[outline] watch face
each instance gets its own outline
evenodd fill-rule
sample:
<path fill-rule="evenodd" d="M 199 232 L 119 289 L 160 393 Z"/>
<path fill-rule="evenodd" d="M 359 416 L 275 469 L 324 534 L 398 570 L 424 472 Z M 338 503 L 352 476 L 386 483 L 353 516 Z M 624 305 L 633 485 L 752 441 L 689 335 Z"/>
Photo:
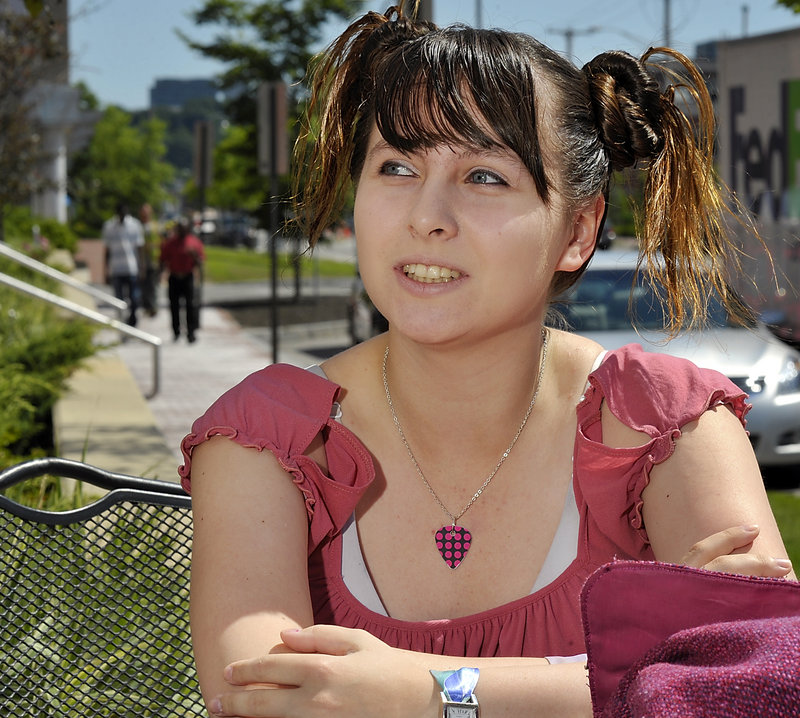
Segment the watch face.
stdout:
<path fill-rule="evenodd" d="M 474 718 L 478 715 L 477 706 L 458 706 L 448 705 L 445 714 L 445 718 Z"/>

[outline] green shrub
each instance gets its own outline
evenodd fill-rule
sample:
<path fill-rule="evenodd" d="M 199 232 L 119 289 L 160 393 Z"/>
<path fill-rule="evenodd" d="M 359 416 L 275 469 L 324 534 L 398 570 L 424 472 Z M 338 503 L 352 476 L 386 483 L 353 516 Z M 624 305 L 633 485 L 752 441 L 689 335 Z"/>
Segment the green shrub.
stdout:
<path fill-rule="evenodd" d="M 16 245 L 31 238 L 32 219 L 29 207 L 16 206 L 7 206 L 3 208 L 3 232 L 5 237 L 5 241 Z"/>
<path fill-rule="evenodd" d="M 0 285 L 0 422 L 0 466 L 5 466 L 52 451 L 51 408 L 65 390 L 68 378 L 83 360 L 95 352 L 94 327 L 84 320 L 65 316 L 59 310 L 43 301 Z M 50 291 L 56 291 L 52 282 L 8 260 L 0 259 L 0 271 Z"/>
<path fill-rule="evenodd" d="M 51 249 L 64 249 L 74 253 L 78 245 L 78 236 L 69 226 L 54 219 L 31 216 L 30 210 L 26 207 L 12 207 L 4 210 L 4 234 L 6 241 L 28 253 L 35 258 L 41 260 Z M 39 240 L 35 240 L 33 230 L 36 225 L 39 229 Z"/>
<path fill-rule="evenodd" d="M 52 219 L 41 219 L 36 222 L 39 226 L 41 235 L 49 240 L 51 249 L 65 249 L 72 253 L 76 252 L 78 245 L 78 237 L 72 229 L 67 225 Z"/>

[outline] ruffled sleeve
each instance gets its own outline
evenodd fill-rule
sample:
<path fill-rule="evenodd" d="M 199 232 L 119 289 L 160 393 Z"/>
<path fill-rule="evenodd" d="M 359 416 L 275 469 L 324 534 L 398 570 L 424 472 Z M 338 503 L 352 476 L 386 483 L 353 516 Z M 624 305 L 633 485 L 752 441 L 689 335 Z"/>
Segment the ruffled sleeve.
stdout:
<path fill-rule="evenodd" d="M 729 406 L 744 425 L 747 411 L 746 394 L 718 371 L 699 368 L 690 361 L 663 354 L 645 352 L 639 344 L 632 344 L 608 353 L 604 361 L 589 377 L 589 386 L 578 408 L 578 427 L 575 458 L 576 488 L 588 508 L 588 514 L 598 530 L 631 557 L 641 559 L 651 558 L 648 539 L 642 521 L 642 492 L 648 483 L 652 467 L 670 457 L 683 426 L 697 419 L 706 411 L 718 405 Z M 649 436 L 650 440 L 638 447 L 616 449 L 603 445 L 600 419 L 603 402 L 615 416 L 626 425 Z"/>
<path fill-rule="evenodd" d="M 309 554 L 325 539 L 340 531 L 374 476 L 374 467 L 369 453 L 350 431 L 331 418 L 331 410 L 339 391 L 337 385 L 308 371 L 289 365 L 277 364 L 253 373 L 218 399 L 193 425 L 191 431 L 180 443 L 185 462 L 179 469 L 182 485 L 187 492 L 191 492 L 191 463 L 193 448 L 214 436 L 226 436 L 244 447 L 271 451 L 303 494 L 309 519 Z M 328 474 L 305 454 L 312 440 L 324 431 Z"/>

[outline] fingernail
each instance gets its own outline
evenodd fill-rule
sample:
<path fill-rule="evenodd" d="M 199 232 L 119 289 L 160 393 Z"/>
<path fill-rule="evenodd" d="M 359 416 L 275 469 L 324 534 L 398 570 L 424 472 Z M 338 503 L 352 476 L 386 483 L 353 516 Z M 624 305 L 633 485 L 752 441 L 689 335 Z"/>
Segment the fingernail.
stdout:
<path fill-rule="evenodd" d="M 233 668 L 231 665 L 227 665 L 229 666 L 226 666 L 223 672 L 223 676 L 226 681 L 231 682 L 233 675 Z"/>
<path fill-rule="evenodd" d="M 209 710 L 212 714 L 217 715 L 223 715 L 221 700 L 219 698 L 215 698 L 210 701 L 209 706 Z"/>
<path fill-rule="evenodd" d="M 787 570 L 787 571 L 792 569 L 792 563 L 790 559 L 786 558 L 773 558 L 774 564 L 779 568 L 783 570 Z"/>
<path fill-rule="evenodd" d="M 759 531 L 759 526 L 756 524 L 750 524 L 748 525 L 744 525 L 741 527 L 743 531 L 750 532 L 755 532 Z"/>

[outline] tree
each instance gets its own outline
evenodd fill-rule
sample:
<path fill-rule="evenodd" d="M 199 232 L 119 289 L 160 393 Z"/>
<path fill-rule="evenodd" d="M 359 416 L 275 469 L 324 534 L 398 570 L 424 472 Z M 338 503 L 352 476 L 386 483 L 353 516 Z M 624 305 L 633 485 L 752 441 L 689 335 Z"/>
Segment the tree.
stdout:
<path fill-rule="evenodd" d="M 194 128 L 196 122 L 202 120 L 210 120 L 215 127 L 219 127 L 225 118 L 222 106 L 216 99 L 202 98 L 189 100 L 179 107 L 156 107 L 134 114 L 135 125 L 153 116 L 160 118 L 167 126 L 165 141 L 167 147 L 165 160 L 171 164 L 181 173 L 190 174 L 193 166 Z"/>
<path fill-rule="evenodd" d="M 800 0 L 777 0 L 779 4 L 783 5 L 791 10 L 796 13 L 800 13 Z"/>
<path fill-rule="evenodd" d="M 247 181 L 248 176 L 252 177 L 256 172 L 256 158 L 250 150 L 252 138 L 246 127 L 236 125 L 231 125 L 225 128 L 224 133 L 214 152 L 214 179 L 208 190 L 208 203 L 223 210 L 243 210 L 249 212 L 256 211 L 264 199 L 262 188 Z"/>
<path fill-rule="evenodd" d="M 166 186 L 172 178 L 174 169 L 163 160 L 166 150 L 164 142 L 165 123 L 157 118 L 151 118 L 137 126 L 133 126 L 131 116 L 119 108 L 112 106 L 106 109 L 96 126 L 94 134 L 88 146 L 74 159 L 70 180 L 70 194 L 76 205 L 75 225 L 80 233 L 95 233 L 101 229 L 103 221 L 111 215 L 119 202 L 126 202 L 132 211 L 145 202 L 157 207 L 166 200 Z"/>
<path fill-rule="evenodd" d="M 189 46 L 206 56 L 220 60 L 230 66 L 218 79 L 220 88 L 227 91 L 229 98 L 225 109 L 232 123 L 241 127 L 236 136 L 238 151 L 235 156 L 252 159 L 257 156 L 256 137 L 256 93 L 258 85 L 265 81 L 284 81 L 294 84 L 290 104 L 296 105 L 292 113 L 297 116 L 303 90 L 299 85 L 315 52 L 321 48 L 330 21 L 349 19 L 359 8 L 362 0 L 270 0 L 266 1 L 242 0 L 205 0 L 205 5 L 191 15 L 197 25 L 220 25 L 223 29 L 213 42 L 203 44 L 178 33 Z M 243 204 L 254 190 L 263 186 L 263 179 L 258 176 L 256 162 L 232 162 L 231 172 L 245 172 L 242 199 Z M 215 172 L 215 182 L 227 182 L 220 172 Z"/>
<path fill-rule="evenodd" d="M 35 170 L 43 157 L 40 136 L 33 119 L 36 100 L 32 91 L 39 82 L 48 77 L 53 63 L 63 51 L 63 44 L 52 17 L 46 8 L 32 14 L 10 10 L 7 3 L 0 5 L 0 179 L 0 239 L 2 239 L 3 213 L 6 207 L 25 201 L 44 185 Z"/>

